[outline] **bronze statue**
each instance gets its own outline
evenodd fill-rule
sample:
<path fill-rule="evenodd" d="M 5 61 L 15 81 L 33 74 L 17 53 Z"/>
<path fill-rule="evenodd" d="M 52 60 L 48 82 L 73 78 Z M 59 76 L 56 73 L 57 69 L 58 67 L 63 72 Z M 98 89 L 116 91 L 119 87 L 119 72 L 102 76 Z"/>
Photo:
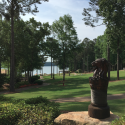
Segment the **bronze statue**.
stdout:
<path fill-rule="evenodd" d="M 89 78 L 89 82 L 91 87 L 91 89 L 103 90 L 107 90 L 108 85 L 108 81 L 109 81 L 107 76 L 108 68 L 108 61 L 106 59 L 102 58 L 98 59 L 94 61 L 91 63 L 93 67 L 94 66 L 95 66 L 95 70 L 93 75 L 94 76 Z"/>
<path fill-rule="evenodd" d="M 108 62 L 107 60 L 103 58 L 100 58 L 96 60 L 91 63 L 93 67 L 94 66 L 95 67 L 93 77 L 90 77 L 89 80 L 90 85 L 91 89 L 91 103 L 88 107 L 88 112 L 89 116 L 94 118 L 103 119 L 109 117 L 110 117 L 110 109 L 107 103 L 107 92 L 108 84 L 109 80 L 107 76 L 108 68 Z"/>

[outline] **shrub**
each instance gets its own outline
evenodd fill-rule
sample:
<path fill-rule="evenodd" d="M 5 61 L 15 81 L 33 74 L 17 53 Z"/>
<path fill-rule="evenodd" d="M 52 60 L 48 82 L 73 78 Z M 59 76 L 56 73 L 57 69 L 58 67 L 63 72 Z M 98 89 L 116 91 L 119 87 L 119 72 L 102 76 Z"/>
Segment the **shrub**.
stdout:
<path fill-rule="evenodd" d="M 23 85 L 28 85 L 30 83 L 27 81 L 21 81 L 23 82 L 19 82 L 15 84 L 15 88 L 18 88 Z"/>
<path fill-rule="evenodd" d="M 111 125 L 125 125 L 125 115 L 124 115 L 119 119 L 115 119 L 115 120 L 111 122 Z"/>
<path fill-rule="evenodd" d="M 48 97 L 44 97 L 40 96 L 39 97 L 26 99 L 25 102 L 27 104 L 35 104 L 36 105 L 40 103 L 45 103 L 46 104 L 50 101 L 46 98 Z"/>
<path fill-rule="evenodd" d="M 5 76 L 5 83 L 9 83 L 10 81 L 10 77 L 9 76 Z"/>
<path fill-rule="evenodd" d="M 36 98 L 26 99 L 9 99 L 11 98 L 1 96 L 0 101 L 3 101 L 4 99 L 4 103 L 1 103 L 0 108 L 0 121 L 1 125 L 35 125 L 53 125 L 54 121 L 54 119 L 60 115 L 59 106 L 60 105 L 59 103 L 51 102 L 47 99 L 42 97 L 42 96 Z M 35 102 L 35 106 L 34 104 Z"/>
<path fill-rule="evenodd" d="M 20 77 L 16 77 L 16 83 L 18 82 L 22 82 L 21 81 Z"/>
<path fill-rule="evenodd" d="M 40 79 L 40 76 L 38 75 L 34 76 L 32 76 L 31 79 L 29 77 L 29 81 L 32 83 L 34 83 L 34 81 Z"/>
<path fill-rule="evenodd" d="M 5 82 L 6 76 L 5 74 L 4 74 L 0 74 L 0 89 Z"/>
<path fill-rule="evenodd" d="M 33 82 L 39 84 L 37 85 L 42 85 L 43 83 L 43 81 L 41 80 L 37 80 Z"/>

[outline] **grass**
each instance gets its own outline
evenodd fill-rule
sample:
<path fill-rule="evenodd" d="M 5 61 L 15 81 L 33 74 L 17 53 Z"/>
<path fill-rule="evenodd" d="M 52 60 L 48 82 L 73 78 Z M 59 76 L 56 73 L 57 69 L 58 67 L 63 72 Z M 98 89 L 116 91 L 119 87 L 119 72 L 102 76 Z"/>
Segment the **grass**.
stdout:
<path fill-rule="evenodd" d="M 55 75 L 55 79 L 53 80 L 50 75 L 48 76 L 43 76 L 44 79 L 46 83 L 52 83 L 48 86 L 44 86 L 40 88 L 34 88 L 23 91 L 21 93 L 9 94 L 4 95 L 4 97 L 8 97 L 14 99 L 27 99 L 35 97 L 34 98 L 42 95 L 42 96 L 47 98 L 48 99 L 68 98 L 77 97 L 81 97 L 90 96 L 90 92 L 89 77 L 93 77 L 93 73 L 87 74 L 82 74 L 81 76 L 81 73 L 77 75 L 70 74 L 72 75 L 70 76 L 69 77 L 67 73 L 65 79 L 66 81 L 63 83 L 67 86 L 62 86 L 63 84 L 62 80 L 63 76 Z M 60 103 L 59 110 L 63 110 L 78 111 L 87 111 L 88 109 L 88 105 L 91 103 L 89 102 L 68 102 L 64 103 Z M 110 106 L 110 110 L 115 114 L 121 117 L 122 116 L 124 115 L 125 111 L 124 105 L 125 103 L 125 99 L 120 99 L 118 100 L 108 100 L 108 105 Z M 118 94 L 125 93 L 125 80 L 121 80 L 123 81 L 119 81 L 109 82 L 107 95 L 115 94 Z M 110 71 L 111 81 L 113 80 L 117 80 L 117 71 Z M 119 73 L 120 79 L 125 79 L 125 71 L 121 70 Z"/>

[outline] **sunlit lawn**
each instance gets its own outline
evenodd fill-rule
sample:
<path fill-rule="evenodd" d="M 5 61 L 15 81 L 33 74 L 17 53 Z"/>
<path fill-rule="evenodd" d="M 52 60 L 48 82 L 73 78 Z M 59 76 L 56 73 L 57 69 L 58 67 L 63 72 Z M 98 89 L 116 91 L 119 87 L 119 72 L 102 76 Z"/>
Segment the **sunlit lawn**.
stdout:
<path fill-rule="evenodd" d="M 90 92 L 89 77 L 93 77 L 93 73 L 87 74 L 82 74 L 81 76 L 81 73 L 79 75 L 75 75 L 71 74 L 71 76 L 68 76 L 68 74 L 66 74 L 64 85 L 66 85 L 67 86 L 63 86 L 63 81 L 62 83 L 63 76 L 55 75 L 55 80 L 51 79 L 51 76 L 43 76 L 46 83 L 50 83 L 52 84 L 48 86 L 44 86 L 40 88 L 35 88 L 26 90 L 21 92 L 22 93 L 9 94 L 3 95 L 6 97 L 11 97 L 14 99 L 24 99 L 41 96 L 42 95 L 43 97 L 47 97 L 47 99 L 53 99 L 64 98 L 81 97 L 90 96 Z M 79 111 L 87 111 L 88 109 L 88 105 L 91 103 L 89 102 L 68 102 L 64 103 L 60 103 L 60 110 L 64 110 Z M 124 107 L 125 103 L 125 99 L 121 99 L 119 100 L 108 100 L 108 105 L 110 106 L 110 110 L 115 114 L 119 115 L 120 116 L 124 115 L 125 109 Z M 109 82 L 107 95 L 108 94 L 118 94 L 125 93 L 125 80 L 121 80 L 123 81 L 111 82 Z M 117 80 L 117 71 L 112 71 L 110 72 L 111 80 Z M 121 70 L 119 73 L 120 79 L 125 79 L 125 71 Z"/>

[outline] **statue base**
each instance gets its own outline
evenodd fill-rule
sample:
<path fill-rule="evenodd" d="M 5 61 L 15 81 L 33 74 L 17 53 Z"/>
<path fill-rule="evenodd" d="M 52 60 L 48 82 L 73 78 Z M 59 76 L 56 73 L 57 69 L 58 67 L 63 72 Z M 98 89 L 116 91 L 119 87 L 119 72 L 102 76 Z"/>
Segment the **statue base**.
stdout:
<path fill-rule="evenodd" d="M 91 103 L 88 107 L 88 115 L 93 118 L 102 119 L 104 119 L 110 117 L 110 109 L 108 105 L 105 107 L 99 107 L 93 106 Z"/>

